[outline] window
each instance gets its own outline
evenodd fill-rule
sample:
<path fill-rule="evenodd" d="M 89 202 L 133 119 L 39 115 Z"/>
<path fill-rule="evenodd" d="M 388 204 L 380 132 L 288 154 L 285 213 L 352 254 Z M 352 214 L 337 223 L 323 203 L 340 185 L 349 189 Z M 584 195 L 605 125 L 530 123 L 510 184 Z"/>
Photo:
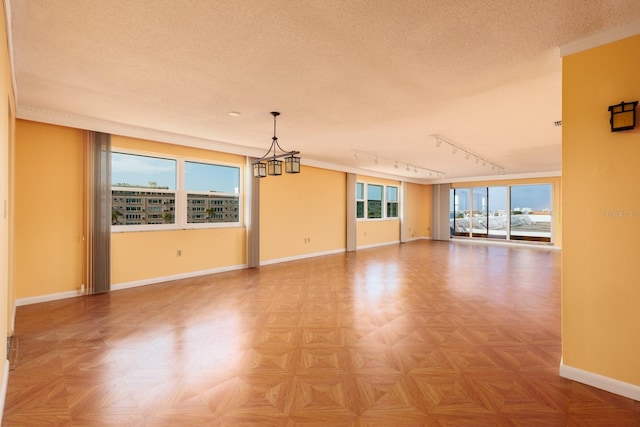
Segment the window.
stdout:
<path fill-rule="evenodd" d="M 451 219 L 451 236 L 480 237 L 501 239 L 551 242 L 552 209 L 551 184 L 536 184 L 534 185 L 523 185 L 465 188 L 453 188 L 450 193 Z"/>
<path fill-rule="evenodd" d="M 386 218 L 398 218 L 398 188 L 393 186 L 386 186 L 386 207 L 387 205 L 386 214 Z"/>
<path fill-rule="evenodd" d="M 472 189 L 472 198 L 471 217 L 470 219 L 473 237 L 487 237 L 488 235 L 487 208 L 488 209 L 488 187 L 476 187 Z"/>
<path fill-rule="evenodd" d="M 367 218 L 371 219 L 374 218 L 382 218 L 382 206 L 383 186 L 379 185 L 367 184 Z"/>
<path fill-rule="evenodd" d="M 364 218 L 364 207 L 365 203 L 364 198 L 364 183 L 360 182 L 356 183 L 356 218 Z"/>
<path fill-rule="evenodd" d="M 540 184 L 538 185 L 523 185 L 511 186 L 510 191 L 511 220 L 510 231 L 511 239 L 550 242 L 551 240 L 551 223 L 552 217 L 551 202 L 551 184 Z"/>
<path fill-rule="evenodd" d="M 175 218 L 172 212 L 173 203 L 175 199 L 177 162 L 173 159 L 162 158 L 113 152 L 111 156 L 112 170 L 111 174 L 112 196 L 112 225 L 141 225 L 158 222 L 154 219 L 147 216 L 147 204 L 158 204 L 158 200 L 163 200 L 164 210 L 163 223 L 174 224 Z M 132 211 L 139 211 L 139 214 L 124 214 Z"/>
<path fill-rule="evenodd" d="M 452 190 L 452 214 L 450 230 L 451 228 L 451 235 L 460 236 L 468 236 L 471 228 L 470 223 L 470 211 L 469 207 L 470 199 L 470 188 L 456 188 Z"/>
<path fill-rule="evenodd" d="M 139 230 L 148 228 L 143 226 L 153 225 L 157 228 L 194 227 L 199 225 L 212 227 L 214 223 L 236 224 L 240 222 L 240 167 L 220 165 L 201 162 L 188 161 L 177 158 L 165 158 L 143 155 L 112 152 L 112 225 L 116 227 L 114 231 L 121 231 L 127 228 L 119 226 L 140 226 L 127 229 Z M 214 215 L 214 209 L 209 207 L 215 204 L 223 213 Z"/>
<path fill-rule="evenodd" d="M 488 187 L 488 206 L 487 215 L 488 231 L 488 237 L 491 238 L 506 239 L 508 231 L 508 212 L 507 208 L 508 192 L 508 187 L 504 186 L 497 187 Z"/>
<path fill-rule="evenodd" d="M 185 161 L 185 190 L 187 194 L 188 209 L 187 214 L 187 223 L 239 222 L 238 210 L 239 200 L 239 187 L 240 171 L 239 167 L 233 167 Z M 213 213 L 218 209 L 210 208 L 206 209 L 206 215 L 199 212 L 205 212 L 205 206 L 213 204 L 222 205 L 221 210 L 229 215 L 220 216 Z"/>
<path fill-rule="evenodd" d="M 399 190 L 397 186 L 387 186 L 379 184 L 371 184 L 359 182 L 356 185 L 356 219 L 383 219 L 387 218 L 394 219 L 398 218 L 399 213 Z"/>

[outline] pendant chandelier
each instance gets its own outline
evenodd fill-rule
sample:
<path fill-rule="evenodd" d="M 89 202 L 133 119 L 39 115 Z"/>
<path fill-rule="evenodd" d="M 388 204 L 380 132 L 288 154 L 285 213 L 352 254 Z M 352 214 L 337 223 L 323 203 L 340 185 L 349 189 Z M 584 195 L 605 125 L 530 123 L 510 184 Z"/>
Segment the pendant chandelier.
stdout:
<path fill-rule="evenodd" d="M 262 178 L 268 175 L 282 175 L 282 161 L 277 159 L 284 158 L 285 168 L 285 173 L 300 173 L 300 157 L 296 156 L 300 151 L 285 151 L 279 146 L 278 139 L 276 135 L 276 118 L 281 114 L 278 112 L 271 112 L 274 118 L 274 134 L 272 138 L 272 142 L 270 147 L 266 154 L 253 163 L 253 177 Z M 279 149 L 280 154 L 276 153 Z"/>

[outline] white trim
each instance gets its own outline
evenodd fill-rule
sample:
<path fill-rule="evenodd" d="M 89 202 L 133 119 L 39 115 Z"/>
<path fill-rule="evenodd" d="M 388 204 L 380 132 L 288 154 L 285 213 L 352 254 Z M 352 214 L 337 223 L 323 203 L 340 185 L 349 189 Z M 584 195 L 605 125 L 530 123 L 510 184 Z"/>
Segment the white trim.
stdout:
<path fill-rule="evenodd" d="M 4 364 L 4 370 L 3 368 L 4 374 L 3 379 L 0 390 L 0 425 L 2 424 L 2 420 L 3 416 L 8 383 L 9 371 L 9 363 L 8 359 L 5 359 Z"/>
<path fill-rule="evenodd" d="M 414 241 L 423 240 L 432 240 L 432 238 L 430 237 L 412 237 L 407 239 L 403 242 L 401 243 L 406 243 Z"/>
<path fill-rule="evenodd" d="M 259 158 L 264 154 L 264 150 L 225 142 L 169 132 L 67 113 L 63 113 L 22 105 L 16 105 L 16 118 L 80 129 L 90 130 L 137 138 L 222 152 Z M 339 172 L 350 173 L 363 176 L 422 184 L 432 184 L 456 182 L 481 181 L 532 178 L 539 178 L 553 176 L 561 176 L 561 171 L 555 171 L 535 173 L 468 177 L 447 179 L 423 179 L 385 173 L 307 158 L 302 152 L 302 165 L 310 166 Z"/>
<path fill-rule="evenodd" d="M 43 295 L 31 297 L 21 298 L 16 299 L 16 306 L 21 306 L 63 299 L 75 297 L 82 295 L 82 294 L 78 289 L 73 291 L 68 291 L 52 294 Z"/>
<path fill-rule="evenodd" d="M 190 278 L 219 273 L 244 269 L 248 266 L 245 264 L 231 266 L 211 269 L 178 274 L 169 276 L 158 277 L 111 285 L 111 291 L 115 291 L 154 284 L 177 280 Z"/>
<path fill-rule="evenodd" d="M 570 42 L 560 46 L 560 56 L 562 57 L 588 50 L 597 47 L 640 34 L 640 19 L 625 25 Z"/>
<path fill-rule="evenodd" d="M 15 325 L 16 313 L 17 307 L 15 301 L 14 301 L 12 309 L 12 315 L 10 319 L 10 326 L 9 324 L 10 332 L 10 336 L 13 336 L 15 331 Z M 0 426 L 1 424 L 1 418 L 0 420 Z"/>
<path fill-rule="evenodd" d="M 197 271 L 167 276 L 153 278 L 117 284 L 112 284 L 110 290 L 113 291 L 148 285 L 152 284 L 163 283 L 169 281 L 195 277 L 247 268 L 247 264 L 238 265 Z M 16 300 L 16 306 L 21 306 L 75 297 L 85 295 L 79 290 L 69 291 L 54 294 L 50 294 L 32 297 L 22 298 Z"/>
<path fill-rule="evenodd" d="M 559 368 L 559 375 L 564 378 L 575 381 L 604 390 L 616 394 L 638 401 L 640 401 L 640 386 L 618 380 L 598 374 L 587 371 L 566 365 L 561 362 Z"/>
<path fill-rule="evenodd" d="M 260 262 L 260 266 L 264 266 L 274 264 L 285 262 L 300 260 L 310 258 L 327 255 L 342 253 L 346 252 L 346 248 L 341 248 L 341 249 L 325 251 L 288 257 L 281 258 L 262 261 Z"/>
<path fill-rule="evenodd" d="M 451 178 L 447 178 L 430 181 L 427 183 L 434 184 L 462 183 L 471 182 L 498 181 L 510 180 L 529 179 L 541 178 L 562 177 L 562 172 L 560 171 L 545 171 L 541 172 L 514 174 L 492 175 L 471 177 Z"/>
<path fill-rule="evenodd" d="M 357 246 L 357 250 L 364 249 L 366 249 L 378 247 L 392 245 L 396 245 L 401 243 L 400 240 L 395 240 L 393 241 L 392 241 L 380 243 L 368 245 Z"/>
<path fill-rule="evenodd" d="M 529 242 L 523 242 L 511 240 L 501 240 L 485 238 L 453 237 L 449 240 L 453 243 L 464 243 L 499 246 L 516 247 L 536 249 L 555 250 L 561 250 L 561 246 L 557 246 L 549 243 Z"/>

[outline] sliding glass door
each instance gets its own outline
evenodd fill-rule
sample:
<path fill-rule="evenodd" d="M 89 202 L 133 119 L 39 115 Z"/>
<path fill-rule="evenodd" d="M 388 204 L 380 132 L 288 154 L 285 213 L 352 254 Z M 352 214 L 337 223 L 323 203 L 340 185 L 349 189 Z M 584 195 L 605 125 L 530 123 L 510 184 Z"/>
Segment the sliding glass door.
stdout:
<path fill-rule="evenodd" d="M 551 242 L 552 230 L 552 184 L 534 184 L 529 185 L 497 186 L 493 187 L 451 188 L 450 199 L 450 224 L 451 236 L 481 238 Z"/>
<path fill-rule="evenodd" d="M 511 212 L 511 231 L 510 235 L 512 240 L 523 240 L 547 242 L 551 241 L 552 212 L 551 205 L 552 201 L 551 194 L 552 189 L 550 184 L 540 184 L 536 185 L 522 185 L 510 187 Z"/>
<path fill-rule="evenodd" d="M 501 186 L 499 187 L 488 187 L 488 227 L 488 237 L 496 239 L 507 239 L 509 231 L 508 200 L 508 186 Z"/>
<path fill-rule="evenodd" d="M 457 236 L 469 236 L 471 228 L 470 213 L 470 189 L 466 188 L 457 188 L 453 190 L 453 195 L 452 199 L 453 203 L 453 218 L 451 219 L 452 227 L 452 235 Z"/>

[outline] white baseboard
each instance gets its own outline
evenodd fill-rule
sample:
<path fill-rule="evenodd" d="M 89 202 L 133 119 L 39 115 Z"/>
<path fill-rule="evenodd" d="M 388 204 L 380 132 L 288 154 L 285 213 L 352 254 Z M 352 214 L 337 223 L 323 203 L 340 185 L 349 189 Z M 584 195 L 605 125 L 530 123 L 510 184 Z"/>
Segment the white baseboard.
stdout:
<path fill-rule="evenodd" d="M 488 245 L 512 247 L 516 247 L 549 250 L 561 250 L 561 246 L 557 246 L 549 243 L 529 242 L 521 242 L 510 240 L 487 239 L 483 238 L 454 237 L 449 240 L 453 243 L 465 243 L 483 245 Z"/>
<path fill-rule="evenodd" d="M 78 289 L 73 291 L 67 291 L 59 293 L 30 297 L 16 299 L 16 306 L 20 306 L 33 304 L 63 299 L 75 297 L 82 295 Z"/>
<path fill-rule="evenodd" d="M 5 402 L 8 384 L 9 370 L 9 361 L 5 359 L 3 369 L 4 373 L 2 383 L 0 386 L 0 425 L 2 425 L 2 419 L 4 411 Z"/>
<path fill-rule="evenodd" d="M 400 244 L 400 240 L 395 240 L 393 241 L 392 241 L 380 243 L 368 245 L 357 246 L 357 250 L 379 247 L 391 245 L 396 245 Z"/>
<path fill-rule="evenodd" d="M 591 386 L 616 394 L 638 401 L 640 401 L 640 386 L 621 381 L 580 369 L 565 365 L 561 362 L 559 369 L 559 375 L 564 378 L 572 380 Z"/>
<path fill-rule="evenodd" d="M 304 259 L 333 254 L 343 253 L 347 250 L 343 248 L 341 249 L 333 250 L 299 255 L 263 261 L 260 262 L 260 265 L 263 266 L 285 262 L 299 260 Z"/>
<path fill-rule="evenodd" d="M 205 275 L 213 274 L 237 270 L 248 268 L 246 264 L 242 264 L 240 265 L 230 266 L 212 269 L 196 271 L 168 276 L 157 277 L 135 281 L 116 284 L 111 284 L 111 291 L 121 290 L 126 289 L 143 286 L 176 280 L 197 277 Z"/>
<path fill-rule="evenodd" d="M 117 284 L 112 284 L 110 289 L 113 291 L 142 286 L 176 280 L 201 276 L 206 275 L 247 268 L 246 264 L 232 266 L 198 271 L 168 276 L 158 277 Z M 70 298 L 85 295 L 79 290 L 50 294 L 16 299 L 16 307 L 21 306 Z"/>
<path fill-rule="evenodd" d="M 423 240 L 432 240 L 432 238 L 430 237 L 410 237 L 412 238 L 408 238 L 403 241 L 400 242 L 402 243 L 406 243 L 414 241 Z"/>

